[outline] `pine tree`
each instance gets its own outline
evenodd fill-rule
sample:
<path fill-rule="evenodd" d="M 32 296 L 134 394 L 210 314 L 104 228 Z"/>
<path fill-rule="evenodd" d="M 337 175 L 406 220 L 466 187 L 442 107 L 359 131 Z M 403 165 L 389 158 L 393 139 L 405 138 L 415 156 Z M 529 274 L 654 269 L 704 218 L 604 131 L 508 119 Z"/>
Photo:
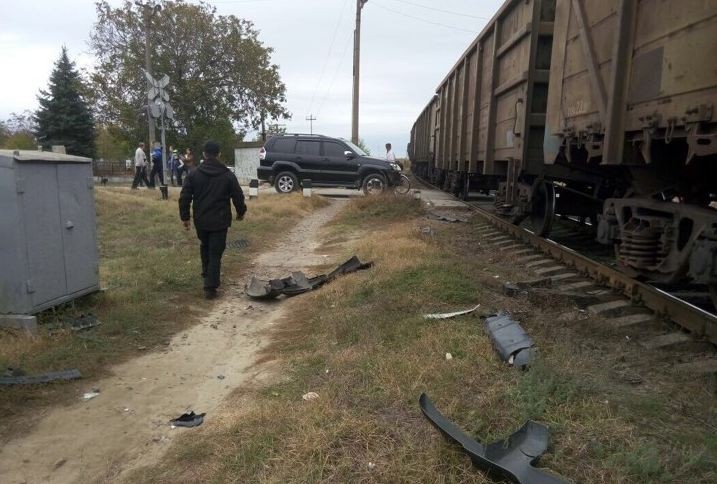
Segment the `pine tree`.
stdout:
<path fill-rule="evenodd" d="M 82 81 L 74 63 L 68 57 L 66 47 L 63 47 L 59 58 L 50 77 L 49 87 L 48 91 L 41 90 L 38 97 L 40 108 L 35 115 L 37 126 L 36 134 L 41 144 L 45 146 L 56 145 L 64 145 L 68 154 L 93 157 L 95 153 L 95 138 L 93 117 L 82 94 L 83 90 Z"/>

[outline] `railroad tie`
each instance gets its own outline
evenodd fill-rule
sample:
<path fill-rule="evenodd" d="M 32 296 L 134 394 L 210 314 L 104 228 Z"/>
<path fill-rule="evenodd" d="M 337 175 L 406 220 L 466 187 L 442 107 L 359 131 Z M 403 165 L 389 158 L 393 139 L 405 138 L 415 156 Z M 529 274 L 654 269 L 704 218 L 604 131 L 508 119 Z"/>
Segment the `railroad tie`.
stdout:
<path fill-rule="evenodd" d="M 706 375 L 717 374 L 717 358 L 707 358 L 674 365 L 673 368 L 676 372 L 700 375 Z"/>
<path fill-rule="evenodd" d="M 654 315 L 649 313 L 639 313 L 637 314 L 632 314 L 620 317 L 608 319 L 608 323 L 615 328 L 621 328 L 648 322 L 654 321 Z"/>
<path fill-rule="evenodd" d="M 527 256 L 519 258 L 516 262 L 520 264 L 538 259 L 543 259 L 545 255 L 541 254 L 535 254 L 533 255 Z"/>
<path fill-rule="evenodd" d="M 504 246 L 510 244 L 514 244 L 515 240 L 511 238 L 507 240 L 502 240 L 494 243 L 493 245 L 497 247 L 502 246 Z"/>
<path fill-rule="evenodd" d="M 593 314 L 597 314 L 609 311 L 611 310 L 623 308 L 631 306 L 631 301 L 624 299 L 620 299 L 611 301 L 595 304 L 587 307 L 588 311 Z"/>
<path fill-rule="evenodd" d="M 516 249 L 523 247 L 525 246 L 522 244 L 511 244 L 513 245 L 504 246 L 499 248 L 499 250 L 504 251 Z M 527 249 L 528 251 L 531 249 Z"/>
<path fill-rule="evenodd" d="M 548 264 L 550 263 L 554 263 L 554 260 L 550 259 L 538 259 L 540 260 L 535 260 L 526 264 L 525 265 L 526 268 L 530 268 Z"/>
<path fill-rule="evenodd" d="M 556 265 L 552 266 L 539 268 L 534 270 L 535 275 L 544 275 L 553 272 L 561 271 L 561 270 L 565 269 L 565 267 L 561 265 Z"/>
<path fill-rule="evenodd" d="M 568 273 L 564 273 L 550 276 L 548 277 L 554 282 L 562 281 L 563 280 L 570 279 L 575 277 L 579 277 L 579 274 L 571 272 L 566 272 Z"/>
<path fill-rule="evenodd" d="M 507 255 L 515 257 L 516 256 L 522 255 L 535 252 L 534 251 L 534 249 L 530 248 L 525 248 L 517 250 L 508 253 Z M 509 250 L 509 247 L 503 247 L 505 248 L 501 248 L 501 250 Z M 519 247 L 524 247 L 523 245 L 519 245 Z"/>
<path fill-rule="evenodd" d="M 505 235 L 501 235 L 493 237 L 484 237 L 485 240 L 489 242 L 495 242 L 503 240 L 514 240 L 509 236 Z"/>
<path fill-rule="evenodd" d="M 570 283 L 558 286 L 559 290 L 564 291 L 571 291 L 588 287 L 592 287 L 596 284 L 591 281 L 577 281 L 579 282 Z"/>
<path fill-rule="evenodd" d="M 694 339 L 684 332 L 673 332 L 651 338 L 651 339 L 644 341 L 640 343 L 644 348 L 652 350 L 671 346 L 682 343 L 688 342 Z"/>

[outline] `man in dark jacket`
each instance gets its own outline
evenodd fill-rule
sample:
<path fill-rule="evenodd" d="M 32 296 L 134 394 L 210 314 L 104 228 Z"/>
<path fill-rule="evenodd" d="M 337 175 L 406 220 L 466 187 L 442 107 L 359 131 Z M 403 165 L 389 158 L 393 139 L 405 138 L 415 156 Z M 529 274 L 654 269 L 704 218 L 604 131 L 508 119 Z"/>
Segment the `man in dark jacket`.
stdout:
<path fill-rule="evenodd" d="M 190 228 L 190 205 L 192 205 L 195 229 L 201 242 L 200 249 L 205 296 L 209 299 L 215 298 L 220 284 L 220 272 L 221 260 L 226 244 L 227 231 L 232 222 L 230 199 L 235 207 L 237 220 L 242 220 L 246 211 L 244 196 L 235 175 L 219 160 L 220 148 L 216 142 L 208 141 L 204 148 L 204 163 L 185 177 L 179 200 L 180 217 L 186 230 Z"/>

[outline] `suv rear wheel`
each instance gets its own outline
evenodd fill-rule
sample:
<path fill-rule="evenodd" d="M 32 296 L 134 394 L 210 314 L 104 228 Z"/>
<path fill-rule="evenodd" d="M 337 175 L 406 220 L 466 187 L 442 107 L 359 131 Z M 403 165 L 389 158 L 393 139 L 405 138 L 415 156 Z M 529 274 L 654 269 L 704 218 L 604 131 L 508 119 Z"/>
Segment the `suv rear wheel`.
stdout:
<path fill-rule="evenodd" d="M 299 185 L 297 176 L 294 173 L 286 171 L 288 172 L 281 172 L 276 176 L 274 184 L 275 188 L 278 193 L 290 193 L 298 189 Z"/>
<path fill-rule="evenodd" d="M 387 185 L 386 178 L 382 175 L 377 173 L 373 173 L 365 177 L 363 183 L 363 190 L 366 195 L 374 195 L 382 193 L 386 189 Z"/>

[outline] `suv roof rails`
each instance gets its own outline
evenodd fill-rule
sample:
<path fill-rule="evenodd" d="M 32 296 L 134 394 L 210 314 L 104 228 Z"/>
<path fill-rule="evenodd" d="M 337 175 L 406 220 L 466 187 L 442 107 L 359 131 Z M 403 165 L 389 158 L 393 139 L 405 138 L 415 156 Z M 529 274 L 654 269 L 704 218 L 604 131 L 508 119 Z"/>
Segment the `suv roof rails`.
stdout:
<path fill-rule="evenodd" d="M 317 134 L 297 133 L 285 133 L 276 136 L 302 136 L 309 137 L 324 138 L 328 138 L 328 136 Z"/>

